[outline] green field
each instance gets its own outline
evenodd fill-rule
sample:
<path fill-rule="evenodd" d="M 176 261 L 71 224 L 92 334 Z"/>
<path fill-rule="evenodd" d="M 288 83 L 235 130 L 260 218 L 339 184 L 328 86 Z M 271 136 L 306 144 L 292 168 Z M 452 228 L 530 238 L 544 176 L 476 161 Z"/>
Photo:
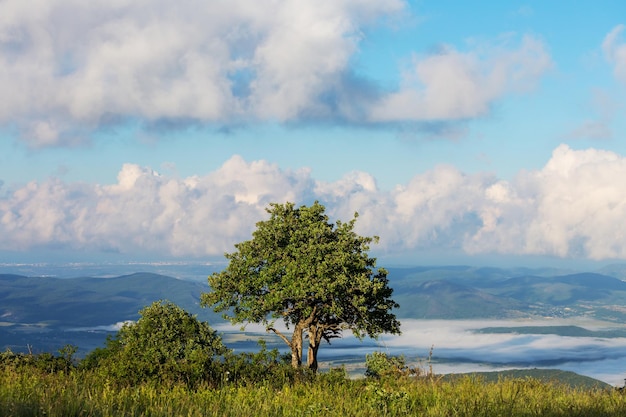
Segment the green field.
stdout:
<path fill-rule="evenodd" d="M 176 385 L 143 384 L 136 386 L 117 386 L 102 379 L 96 374 L 75 369 L 68 372 L 50 373 L 32 368 L 17 370 L 7 367 L 0 369 L 0 416 L 24 417 L 29 416 L 67 417 L 72 416 L 321 416 L 560 416 L 626 416 L 626 396 L 614 389 L 587 389 L 575 388 L 556 382 L 545 382 L 531 377 L 509 377 L 490 382 L 478 376 L 462 376 L 448 381 L 434 376 L 347 380 L 341 372 L 326 373 L 300 381 L 279 384 L 268 382 L 247 385 L 225 383 L 216 387 L 206 386 L 194 389 Z"/>

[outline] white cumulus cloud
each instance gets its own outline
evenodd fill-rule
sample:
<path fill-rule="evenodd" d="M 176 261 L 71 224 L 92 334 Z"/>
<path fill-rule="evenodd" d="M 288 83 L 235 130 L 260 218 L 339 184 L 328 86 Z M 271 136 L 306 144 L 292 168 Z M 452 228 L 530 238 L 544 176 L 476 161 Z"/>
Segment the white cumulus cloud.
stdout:
<path fill-rule="evenodd" d="M 487 251 L 523 254 L 543 254 L 570 257 L 597 259 L 626 258 L 626 235 L 618 225 L 626 214 L 626 158 L 613 152 L 594 149 L 574 150 L 562 144 L 554 151 L 551 159 L 542 170 L 520 173 L 513 183 L 508 183 L 510 199 L 502 202 L 487 200 L 481 207 L 481 212 L 493 214 L 489 222 L 485 222 L 482 229 L 465 242 L 466 250 L 481 252 Z"/>
<path fill-rule="evenodd" d="M 389 254 L 412 253 L 419 258 L 420 250 L 463 251 L 467 253 L 533 255 L 595 259 L 626 259 L 626 233 L 620 226 L 626 215 L 626 157 L 612 152 L 595 149 L 576 150 L 561 144 L 541 170 L 520 172 L 511 182 L 486 173 L 466 174 L 451 166 L 442 165 L 418 175 L 389 191 L 379 190 L 374 177 L 364 172 L 353 172 L 334 182 L 315 181 L 308 169 L 284 170 L 263 160 L 250 162 L 234 155 L 218 169 L 205 175 L 179 178 L 133 164 L 124 164 L 115 184 L 68 183 L 55 179 L 4 188 L 0 201 L 0 250 L 31 250 L 39 248 L 69 248 L 88 251 L 110 251 L 132 254 L 150 253 L 166 256 L 220 256 L 238 242 L 249 238 L 257 221 L 264 219 L 269 203 L 291 201 L 299 205 L 318 200 L 325 204 L 331 218 L 347 221 L 358 211 L 357 233 L 380 236 L 380 244 L 372 248 Z"/>
<path fill-rule="evenodd" d="M 544 43 L 533 37 L 525 36 L 517 46 L 506 44 L 496 47 L 474 45 L 467 53 L 445 47 L 440 54 L 417 58 L 413 69 L 406 74 L 406 81 L 398 91 L 387 91 L 353 64 L 369 28 L 412 12 L 405 0 L 283 0 L 176 1 L 152 0 L 79 1 L 75 0 L 5 0 L 0 3 L 0 91 L 4 92 L 0 107 L 0 127 L 16 132 L 32 148 L 79 145 L 91 140 L 100 129 L 129 122 L 151 125 L 163 121 L 225 125 L 262 122 L 339 121 L 360 124 L 417 121 L 459 120 L 485 115 L 493 103 L 509 93 L 529 90 L 552 64 Z M 610 56 L 620 62 L 618 50 L 610 45 Z M 387 62 L 390 72 L 397 72 L 397 62 Z"/>
<path fill-rule="evenodd" d="M 255 223 L 266 215 L 265 209 L 271 201 L 303 200 L 312 186 L 308 171 L 287 172 L 263 161 L 248 163 L 235 155 L 219 169 L 209 175 L 179 179 L 163 176 L 150 169 L 132 164 L 125 164 L 119 173 L 117 183 L 109 185 L 66 183 L 53 179 L 41 183 L 33 182 L 7 193 L 6 197 L 0 199 L 0 233 L 3 237 L 0 250 L 27 250 L 40 247 L 60 247 L 100 251 L 112 251 L 126 253 L 153 253 L 180 256 L 218 255 L 231 250 L 234 243 L 249 238 Z"/>
<path fill-rule="evenodd" d="M 371 119 L 381 121 L 466 119 L 485 115 L 493 103 L 507 93 L 526 91 L 535 86 L 539 79 L 553 65 L 544 43 L 532 36 L 525 36 L 518 47 L 508 46 L 477 48 L 467 52 L 460 52 L 451 47 L 443 47 L 438 53 L 423 57 L 417 57 L 412 68 L 405 75 L 404 83 L 398 91 L 382 98 L 378 104 L 371 109 Z"/>
<path fill-rule="evenodd" d="M 342 0 L 323 2 L 309 0 L 261 1 L 232 0 L 226 1 L 104 0 L 5 0 L 0 3 L 0 90 L 4 93 L 0 108 L 0 124 L 16 125 L 24 139 L 33 147 L 77 144 L 99 126 L 131 119 L 149 120 L 174 119 L 225 123 L 256 119 L 285 121 L 309 114 L 329 115 L 332 109 L 319 97 L 330 91 L 341 92 L 352 54 L 356 52 L 364 27 L 376 23 L 382 17 L 402 12 L 406 4 L 400 0 Z"/>

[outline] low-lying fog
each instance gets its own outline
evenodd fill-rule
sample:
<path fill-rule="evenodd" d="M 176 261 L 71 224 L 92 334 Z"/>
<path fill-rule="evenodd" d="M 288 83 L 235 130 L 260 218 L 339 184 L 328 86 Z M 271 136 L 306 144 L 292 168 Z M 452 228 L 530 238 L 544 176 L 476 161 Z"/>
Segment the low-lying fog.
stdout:
<path fill-rule="evenodd" d="M 583 319 L 531 321 L 457 320 L 417 320 L 403 319 L 401 336 L 384 335 L 377 341 L 366 339 L 362 342 L 347 333 L 340 339 L 333 340 L 331 346 L 323 344 L 319 352 L 319 360 L 327 366 L 363 362 L 366 354 L 376 350 L 381 350 L 393 355 L 404 355 L 408 362 L 425 368 L 432 364 L 434 372 L 438 374 L 529 368 L 551 368 L 571 371 L 598 379 L 615 386 L 623 386 L 626 375 L 626 337 L 572 337 L 549 334 L 525 334 L 507 333 L 492 334 L 478 333 L 478 329 L 489 327 L 554 326 L 576 325 L 589 330 L 624 330 L 626 327 L 610 323 Z M 231 332 L 240 329 L 226 325 L 219 325 L 215 328 L 225 332 L 225 341 L 230 347 L 229 337 L 237 350 L 256 349 L 251 339 L 243 340 Z M 277 347 L 282 350 L 286 347 L 282 341 L 276 339 L 268 347 Z M 248 326 L 245 331 L 264 333 L 260 326 Z M 432 361 L 427 362 L 431 346 L 433 350 Z"/>

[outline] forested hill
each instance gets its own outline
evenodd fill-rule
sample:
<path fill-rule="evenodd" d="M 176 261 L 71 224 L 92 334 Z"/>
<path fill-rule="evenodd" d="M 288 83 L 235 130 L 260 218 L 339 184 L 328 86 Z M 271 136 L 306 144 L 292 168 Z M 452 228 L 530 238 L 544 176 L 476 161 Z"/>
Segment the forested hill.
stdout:
<path fill-rule="evenodd" d="M 0 321 L 7 323 L 44 323 L 49 326 L 80 327 L 109 325 L 126 320 L 133 320 L 139 317 L 138 310 L 157 300 L 167 299 L 177 304 L 201 318 L 212 322 L 218 320 L 218 316 L 209 309 L 201 308 L 199 304 L 200 294 L 208 290 L 208 283 L 188 281 L 151 273 L 136 273 L 112 278 L 91 278 L 87 277 L 62 279 L 46 277 L 28 277 L 16 275 L 0 275 Z"/>
<path fill-rule="evenodd" d="M 610 268 L 617 276 L 594 272 L 576 273 L 565 273 L 559 270 L 518 268 L 514 269 L 486 268 L 477 268 L 461 266 L 444 267 L 388 268 L 390 284 L 394 290 L 394 297 L 401 305 L 398 316 L 425 319 L 509 318 L 566 317 L 585 316 L 617 322 L 626 322 L 626 282 L 622 280 L 623 269 Z"/>
<path fill-rule="evenodd" d="M 611 389 L 611 385 L 605 383 L 596 379 L 577 374 L 573 372 L 554 369 L 514 369 L 503 371 L 481 372 L 450 374 L 443 377 L 444 380 L 449 381 L 459 380 L 467 376 L 471 376 L 485 383 L 495 383 L 507 379 L 526 379 L 530 378 L 547 383 L 557 383 L 575 389 L 585 389 L 589 390 L 598 389 Z"/>
<path fill-rule="evenodd" d="M 626 302 L 626 283 L 615 276 L 597 273 L 564 273 L 560 270 L 517 268 L 477 268 L 466 266 L 435 267 L 388 268 L 390 285 L 394 290 L 394 299 L 400 303 L 400 309 L 396 312 L 399 318 L 438 319 L 549 317 L 588 316 L 611 321 L 626 321 L 626 313 L 622 310 Z M 50 326 L 78 327 L 109 325 L 122 321 L 136 319 L 140 309 L 156 300 L 168 299 L 210 323 L 222 322 L 221 317 L 208 308 L 200 308 L 199 303 L 200 294 L 209 290 L 206 280 L 185 280 L 154 273 L 136 273 L 110 278 L 93 278 L 89 277 L 71 278 L 29 277 L 13 274 L 0 274 L 0 323 L 45 323 Z M 621 273 L 622 269 L 611 268 L 612 273 Z"/>

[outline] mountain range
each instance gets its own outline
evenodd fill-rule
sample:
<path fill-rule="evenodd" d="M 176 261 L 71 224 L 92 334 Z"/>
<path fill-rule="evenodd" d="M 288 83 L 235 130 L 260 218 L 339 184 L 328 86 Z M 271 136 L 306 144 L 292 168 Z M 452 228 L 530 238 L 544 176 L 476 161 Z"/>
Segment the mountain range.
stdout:
<path fill-rule="evenodd" d="M 497 318 L 572 316 L 582 315 L 617 321 L 626 320 L 626 282 L 619 277 L 597 272 L 559 274 L 559 270 L 480 268 L 461 266 L 388 268 L 390 285 L 394 290 L 393 298 L 401 304 L 397 314 L 400 318 L 439 319 Z M 123 321 L 136 319 L 141 308 L 157 300 L 170 300 L 203 319 L 212 322 L 221 321 L 220 316 L 199 305 L 200 294 L 210 290 L 206 281 L 176 278 L 156 273 L 142 272 L 107 278 L 81 277 L 74 278 L 30 277 L 14 274 L 0 274 L 0 323 L 44 323 L 48 326 L 60 326 L 67 327 L 108 325 Z"/>
<path fill-rule="evenodd" d="M 621 280 L 625 275 L 626 268 L 613 266 L 604 271 L 567 273 L 559 270 L 519 268 L 478 268 L 467 266 L 438 266 L 427 267 L 388 268 L 390 286 L 395 289 L 393 297 L 401 306 L 396 312 L 398 318 L 431 319 L 482 319 L 576 317 L 582 316 L 620 323 L 626 322 L 626 281 Z M 57 336 L 65 334 L 67 340 L 73 340 L 79 335 L 74 330 L 113 331 L 116 323 L 137 319 L 139 310 L 156 300 L 169 300 L 211 324 L 223 323 L 223 319 L 209 308 L 199 307 L 200 294 L 209 290 L 206 280 L 182 279 L 155 273 L 142 272 L 105 278 L 87 277 L 63 278 L 26 276 L 15 274 L 0 274 L 0 348 L 51 342 L 46 334 L 53 330 Z M 54 340 L 57 347 L 65 339 Z"/>
<path fill-rule="evenodd" d="M 616 277 L 599 272 L 586 272 L 564 273 L 558 270 L 517 268 L 513 269 L 458 267 L 450 267 L 389 269 L 390 284 L 394 289 L 395 300 L 400 304 L 398 316 L 408 318 L 431 319 L 482 319 L 568 317 L 582 316 L 623 323 L 626 319 L 626 281 L 621 280 L 623 268 L 612 267 Z"/>
<path fill-rule="evenodd" d="M 45 277 L 27 277 L 15 275 L 0 275 L 0 321 L 12 323 L 38 323 L 56 327 L 101 326 L 139 318 L 138 311 L 154 301 L 166 299 L 205 319 L 211 318 L 210 309 L 204 309 L 199 306 L 200 294 L 209 290 L 208 284 L 178 279 L 151 273 L 137 273 L 113 278 L 93 278 L 87 277 L 64 279 Z"/>

